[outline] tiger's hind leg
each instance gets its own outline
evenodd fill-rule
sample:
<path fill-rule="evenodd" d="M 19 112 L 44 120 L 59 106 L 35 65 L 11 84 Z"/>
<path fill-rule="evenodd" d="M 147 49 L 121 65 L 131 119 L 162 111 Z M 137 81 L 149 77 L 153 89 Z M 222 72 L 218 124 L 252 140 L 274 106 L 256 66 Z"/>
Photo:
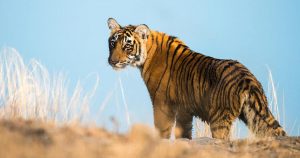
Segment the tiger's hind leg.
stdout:
<path fill-rule="evenodd" d="M 181 112 L 176 115 L 176 127 L 179 131 L 180 132 L 176 133 L 175 132 L 176 138 L 183 138 L 192 139 L 192 126 L 193 116 L 190 114 L 183 112 Z"/>
<path fill-rule="evenodd" d="M 212 132 L 212 137 L 215 138 L 219 139 L 228 140 L 230 139 L 230 134 L 232 123 L 232 121 L 227 119 L 223 119 L 223 120 L 218 121 L 210 124 L 211 134 Z"/>

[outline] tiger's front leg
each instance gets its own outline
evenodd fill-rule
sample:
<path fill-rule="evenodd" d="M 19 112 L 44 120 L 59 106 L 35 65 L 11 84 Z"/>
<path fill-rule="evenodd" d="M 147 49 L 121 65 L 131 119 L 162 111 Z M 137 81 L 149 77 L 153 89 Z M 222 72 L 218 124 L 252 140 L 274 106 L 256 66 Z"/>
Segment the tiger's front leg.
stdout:
<path fill-rule="evenodd" d="M 155 105 L 154 108 L 154 121 L 155 127 L 159 130 L 160 134 L 161 137 L 164 138 L 169 139 L 171 134 L 173 125 L 174 125 L 175 119 L 175 114 L 173 110 L 167 105 Z"/>

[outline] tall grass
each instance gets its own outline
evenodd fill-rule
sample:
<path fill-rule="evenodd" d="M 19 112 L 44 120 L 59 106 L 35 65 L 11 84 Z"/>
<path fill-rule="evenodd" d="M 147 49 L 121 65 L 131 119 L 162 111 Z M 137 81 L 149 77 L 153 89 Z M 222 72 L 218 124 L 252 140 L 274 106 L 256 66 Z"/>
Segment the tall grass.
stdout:
<path fill-rule="evenodd" d="M 83 121 L 89 113 L 89 105 L 92 98 L 98 85 L 98 77 L 94 88 L 89 92 L 85 92 L 79 80 L 74 88 L 71 92 L 69 86 L 69 81 L 63 73 L 51 74 L 48 71 L 41 63 L 34 59 L 30 60 L 29 64 L 25 64 L 18 51 L 13 48 L 3 48 L 0 53 L 0 118 L 13 118 L 36 119 L 46 121 L 65 122 L 63 123 Z"/>
<path fill-rule="evenodd" d="M 130 122 L 130 117 L 127 103 L 125 97 L 124 90 L 121 78 L 119 78 L 119 82 L 121 91 L 123 104 L 124 104 L 126 117 L 127 124 L 129 127 L 131 123 Z"/>

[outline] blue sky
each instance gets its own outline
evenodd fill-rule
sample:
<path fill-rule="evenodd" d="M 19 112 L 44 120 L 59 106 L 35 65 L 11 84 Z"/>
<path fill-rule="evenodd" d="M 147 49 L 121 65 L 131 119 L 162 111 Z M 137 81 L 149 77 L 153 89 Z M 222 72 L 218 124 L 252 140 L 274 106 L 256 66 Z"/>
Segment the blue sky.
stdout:
<path fill-rule="evenodd" d="M 42 62 L 52 72 L 65 71 L 69 77 L 72 84 L 79 79 L 84 80 L 90 73 L 98 73 L 100 77 L 100 86 L 93 102 L 92 110 L 97 111 L 104 99 L 116 86 L 115 91 L 103 112 L 97 116 L 98 121 L 105 126 L 109 126 L 109 117 L 113 116 L 121 123 L 121 128 L 126 129 L 125 112 L 119 85 L 119 77 L 122 81 L 132 123 L 146 123 L 153 126 L 152 107 L 148 93 L 138 70 L 133 68 L 129 68 L 121 72 L 114 71 L 107 63 L 108 52 L 107 41 L 109 34 L 106 21 L 110 17 L 114 17 L 121 25 L 145 23 L 152 29 L 161 31 L 179 37 L 194 50 L 218 58 L 226 58 L 239 60 L 253 72 L 262 83 L 267 93 L 268 73 L 266 65 L 270 67 L 277 86 L 279 101 L 282 105 L 284 95 L 286 128 L 289 134 L 298 134 L 300 119 L 299 112 L 300 84 L 299 80 L 300 76 L 300 1 L 284 0 L 243 0 L 206 0 L 182 1 L 178 0 L 161 2 L 161 0 L 146 1 L 132 0 L 123 1 L 73 0 L 53 0 L 49 1 L 31 0 L 0 0 L 0 47 L 5 46 L 14 47 L 19 51 L 26 61 L 35 58 Z M 93 78 L 87 81 L 87 85 L 92 84 Z"/>

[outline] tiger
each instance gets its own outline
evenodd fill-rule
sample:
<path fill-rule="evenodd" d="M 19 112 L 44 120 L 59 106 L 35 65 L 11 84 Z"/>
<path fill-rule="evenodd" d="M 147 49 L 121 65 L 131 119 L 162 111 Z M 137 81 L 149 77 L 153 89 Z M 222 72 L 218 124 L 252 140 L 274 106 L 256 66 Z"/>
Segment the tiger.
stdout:
<path fill-rule="evenodd" d="M 192 123 L 194 117 L 200 118 L 204 122 L 208 123 L 212 137 L 217 139 L 230 140 L 230 134 L 233 123 L 236 119 L 242 120 L 256 137 L 269 137 L 286 136 L 286 133 L 279 123 L 274 117 L 268 107 L 268 103 L 261 84 L 251 72 L 246 67 L 236 60 L 214 58 L 194 51 L 178 38 L 165 33 L 151 30 L 146 24 L 121 26 L 115 19 L 109 18 L 107 22 L 110 30 L 110 35 L 108 39 L 109 49 L 109 53 L 108 62 L 111 67 L 117 70 L 123 69 L 128 65 L 138 68 L 149 92 L 153 108 L 154 122 L 155 128 L 159 131 L 161 138 L 170 138 L 173 126 L 181 130 L 176 136 L 176 138 L 183 138 L 192 139 Z"/>

